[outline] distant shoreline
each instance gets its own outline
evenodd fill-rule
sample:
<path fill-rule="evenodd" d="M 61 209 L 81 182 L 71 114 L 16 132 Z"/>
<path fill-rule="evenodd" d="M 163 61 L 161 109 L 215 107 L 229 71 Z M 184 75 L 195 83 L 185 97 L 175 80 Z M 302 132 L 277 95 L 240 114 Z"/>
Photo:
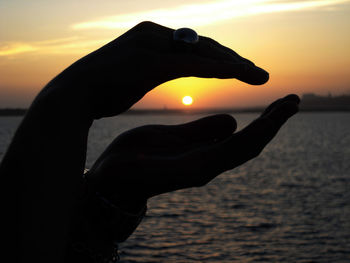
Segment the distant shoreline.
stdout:
<path fill-rule="evenodd" d="M 149 115 L 153 114 L 162 115 L 189 114 L 187 115 L 204 114 L 213 114 L 236 113 L 260 113 L 265 109 L 261 107 L 262 108 L 241 108 L 227 109 L 221 108 L 223 109 L 132 109 L 122 114 L 131 115 Z M 342 107 L 341 106 L 337 107 L 301 107 L 299 112 L 350 112 L 350 106 L 346 105 Z M 13 109 L 9 108 L 7 109 L 0 109 L 0 116 L 24 116 L 27 110 L 28 109 Z"/>
<path fill-rule="evenodd" d="M 330 94 L 327 96 L 322 96 L 316 95 L 312 93 L 303 94 L 300 105 L 300 112 L 350 112 L 350 95 L 333 96 Z M 122 114 L 134 115 L 151 114 L 204 114 L 227 113 L 259 113 L 263 111 L 265 107 L 255 106 L 257 107 L 237 108 L 219 108 L 195 109 L 196 108 L 179 109 L 131 109 Z M 22 116 L 26 113 L 27 109 L 19 108 L 0 108 L 0 116 Z"/>

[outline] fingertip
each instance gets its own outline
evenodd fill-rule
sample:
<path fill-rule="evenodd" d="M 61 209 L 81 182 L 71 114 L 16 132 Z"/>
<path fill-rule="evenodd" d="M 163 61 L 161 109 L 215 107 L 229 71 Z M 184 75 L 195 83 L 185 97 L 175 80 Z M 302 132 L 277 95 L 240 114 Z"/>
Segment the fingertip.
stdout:
<path fill-rule="evenodd" d="M 274 108 L 270 113 L 265 116 L 270 119 L 280 126 L 284 123 L 291 117 L 296 114 L 299 110 L 298 103 L 299 103 L 296 99 L 296 97 L 294 97 L 282 103 Z"/>
<path fill-rule="evenodd" d="M 267 83 L 270 77 L 268 72 L 261 68 L 257 67 L 255 67 L 257 79 L 257 84 L 260 85 Z"/>
<path fill-rule="evenodd" d="M 186 140 L 197 141 L 210 141 L 216 139 L 222 139 L 227 137 L 231 135 L 235 131 L 237 127 L 237 123 L 235 119 L 231 115 L 227 114 L 216 114 L 199 119 L 185 124 L 172 126 L 171 125 L 172 129 L 186 138 Z"/>
<path fill-rule="evenodd" d="M 269 73 L 263 69 L 259 67 L 250 65 L 247 65 L 245 68 L 245 72 L 239 79 L 249 84 L 254 85 L 261 85 L 266 83 L 269 79 Z"/>
<path fill-rule="evenodd" d="M 293 101 L 298 104 L 299 104 L 301 100 L 300 99 L 298 95 L 294 94 L 291 94 L 287 95 L 284 99 L 284 100 Z"/>
<path fill-rule="evenodd" d="M 300 99 L 298 95 L 294 94 L 290 94 L 286 96 L 275 101 L 268 106 L 261 115 L 262 116 L 268 115 L 268 114 L 276 108 L 280 106 L 282 104 L 288 101 L 295 103 L 298 105 L 299 105 L 300 101 Z"/>
<path fill-rule="evenodd" d="M 237 123 L 234 117 L 228 114 L 215 114 L 217 115 L 213 115 L 203 118 L 201 122 L 201 126 L 206 129 L 215 131 L 215 133 L 220 134 L 224 137 L 225 137 L 232 134 L 237 128 Z"/>
<path fill-rule="evenodd" d="M 232 132 L 233 133 L 237 128 L 237 122 L 233 116 L 228 114 L 217 114 L 219 115 L 214 115 L 217 119 L 220 124 L 220 126 L 225 127 L 225 129 Z"/>

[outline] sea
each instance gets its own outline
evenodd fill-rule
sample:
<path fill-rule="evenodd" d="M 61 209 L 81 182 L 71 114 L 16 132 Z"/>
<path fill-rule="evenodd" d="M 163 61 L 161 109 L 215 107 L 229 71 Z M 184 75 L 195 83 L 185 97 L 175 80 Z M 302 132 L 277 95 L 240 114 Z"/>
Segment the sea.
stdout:
<path fill-rule="evenodd" d="M 301 112 L 291 118 L 259 156 L 241 166 L 222 174 L 205 186 L 172 192 L 149 199 L 147 214 L 139 226 L 129 239 L 120 245 L 121 262 L 175 262 L 179 263 L 202 262 L 218 263 L 229 262 L 350 262 L 350 113 L 342 112 Z M 132 128 L 148 124 L 179 124 L 200 118 L 205 115 L 177 114 L 167 115 L 157 114 L 128 114 L 96 121 L 90 130 L 86 167 L 90 167 L 111 141 L 121 133 Z M 0 117 L 0 160 L 4 154 L 15 131 L 23 117 Z M 256 118 L 259 114 L 249 113 L 234 114 L 240 129 Z"/>

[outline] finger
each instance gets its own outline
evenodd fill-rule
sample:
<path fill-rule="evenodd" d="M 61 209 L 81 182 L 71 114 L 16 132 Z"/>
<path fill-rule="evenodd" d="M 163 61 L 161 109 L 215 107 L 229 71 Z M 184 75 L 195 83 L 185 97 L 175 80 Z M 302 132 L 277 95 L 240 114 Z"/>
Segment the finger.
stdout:
<path fill-rule="evenodd" d="M 194 54 L 188 54 L 184 55 L 180 55 L 174 58 L 171 64 L 169 65 L 174 78 L 183 77 L 190 77 L 190 76 L 206 78 L 215 78 L 224 79 L 235 78 L 246 83 L 253 85 L 259 85 L 263 84 L 267 82 L 269 78 L 269 74 L 264 70 L 258 67 L 249 65 L 249 64 L 241 62 L 234 62 L 223 60 L 217 60 L 209 58 L 205 58 L 198 56 Z"/>
<path fill-rule="evenodd" d="M 283 101 L 281 104 L 277 105 L 271 109 L 271 111 L 265 114 L 263 118 L 266 118 L 272 120 L 274 124 L 277 128 L 278 129 L 292 116 L 297 113 L 299 109 L 298 106 L 300 101 L 297 96 L 292 96 L 287 100 Z"/>
<path fill-rule="evenodd" d="M 152 42 L 153 46 L 157 46 L 158 47 L 163 46 L 163 47 L 167 46 L 169 52 L 174 54 L 174 47 L 173 34 L 175 30 L 149 21 L 145 21 L 140 23 L 127 32 L 127 36 L 137 36 L 144 35 L 144 37 L 138 37 L 140 42 L 142 43 L 153 40 Z M 227 60 L 233 62 L 243 62 L 254 66 L 254 63 L 247 59 L 242 57 L 235 52 L 229 48 L 222 45 L 216 41 L 208 37 L 203 36 L 199 36 L 199 41 L 193 48 L 193 52 L 201 57 L 212 58 L 218 60 Z"/>
<path fill-rule="evenodd" d="M 217 115 L 209 116 L 188 123 L 177 125 L 150 125 L 139 127 L 125 133 L 117 138 L 119 148 L 124 144 L 128 149 L 132 149 L 136 148 L 140 151 L 152 151 L 167 153 L 182 152 L 186 149 L 190 149 L 194 145 L 205 142 L 205 143 L 218 141 L 228 137 L 234 132 L 237 127 L 237 124 L 235 120 L 231 115 L 225 114 L 219 114 Z M 161 150 L 162 148 L 167 151 Z"/>
<path fill-rule="evenodd" d="M 244 82 L 255 85 L 263 84 L 268 81 L 269 75 L 266 71 L 254 65 L 254 63 L 247 59 L 242 57 L 229 48 L 222 45 L 214 40 L 207 37 L 202 37 L 201 35 L 199 42 L 192 47 L 192 52 L 186 52 L 187 58 L 181 60 L 188 65 L 188 71 L 182 74 L 189 74 L 193 76 L 223 78 L 236 78 Z M 188 62 L 195 62 L 195 64 L 188 64 Z"/>
<path fill-rule="evenodd" d="M 168 27 L 149 21 L 144 21 L 142 22 L 141 22 L 128 31 L 127 34 L 131 34 L 143 32 L 152 32 L 156 33 L 160 35 L 167 36 L 169 37 L 172 36 L 174 29 Z"/>
<path fill-rule="evenodd" d="M 244 146 L 240 160 L 240 163 L 243 163 L 259 155 L 267 144 L 271 141 L 285 122 L 298 111 L 298 104 L 294 101 L 285 101 L 273 108 L 269 113 L 264 116 L 259 118 L 252 123 L 244 129 L 238 134 L 236 134 L 236 138 L 233 140 L 239 140 L 242 144 Z"/>
<path fill-rule="evenodd" d="M 277 100 L 267 107 L 261 115 L 262 116 L 266 115 L 267 114 L 278 105 L 279 105 L 286 101 L 290 100 L 295 101 L 298 105 L 300 102 L 300 98 L 295 94 L 290 94 L 285 97 Z"/>
<path fill-rule="evenodd" d="M 236 120 L 230 115 L 226 114 L 220 114 L 206 117 L 188 123 L 177 125 L 162 125 L 156 126 L 152 125 L 151 127 L 153 131 L 150 138 L 144 143 L 150 142 L 147 149 L 151 151 L 156 146 L 158 147 L 157 151 L 161 148 L 165 148 L 164 155 L 172 155 L 178 153 L 182 153 L 195 147 L 199 147 L 203 144 L 205 145 L 214 143 L 224 139 L 232 135 L 235 130 L 236 130 L 237 126 Z"/>
<path fill-rule="evenodd" d="M 271 110 L 270 113 L 263 117 L 257 119 L 241 131 L 218 143 L 202 147 L 194 150 L 180 157 L 176 166 L 178 174 L 185 174 L 190 176 L 186 171 L 191 171 L 196 177 L 189 177 L 192 184 L 202 185 L 208 182 L 217 175 L 225 171 L 238 166 L 259 155 L 264 148 L 276 134 L 282 125 L 292 116 L 298 111 L 298 103 L 293 96 Z"/>
<path fill-rule="evenodd" d="M 173 40 L 173 35 L 174 29 L 169 28 L 150 22 L 142 22 L 127 33 L 128 39 L 133 38 L 133 41 L 129 41 L 128 43 L 144 50 L 153 51 L 154 53 L 153 57 L 163 62 L 160 69 L 163 75 L 165 67 L 169 74 L 165 74 L 168 80 L 181 77 L 191 76 L 209 78 L 236 78 L 249 84 L 256 85 L 263 84 L 268 81 L 269 75 L 266 71 L 256 66 L 250 61 L 242 57 L 232 50 L 207 37 L 201 36 L 199 42 L 182 51 L 176 48 L 176 44 Z M 158 58 L 162 55 L 162 59 Z"/>
<path fill-rule="evenodd" d="M 226 114 L 219 114 L 215 115 L 206 117 L 187 123 L 179 125 L 167 126 L 163 126 L 165 130 L 182 138 L 187 142 L 199 142 L 206 141 L 219 140 L 227 137 L 231 135 L 236 130 L 237 126 L 236 120 L 230 115 Z"/>
<path fill-rule="evenodd" d="M 184 188 L 204 185 L 210 181 L 216 176 L 225 171 L 233 168 L 257 156 L 272 138 L 287 119 L 297 112 L 298 108 L 298 103 L 293 95 L 291 96 L 282 103 L 272 108 L 269 113 L 253 122 L 241 131 L 217 143 L 213 144 L 201 145 L 201 146 L 176 156 L 156 155 L 138 155 L 131 158 L 124 154 L 116 157 L 110 154 L 112 159 L 108 164 L 103 166 L 102 174 L 108 175 L 108 178 L 104 178 L 104 183 L 103 187 L 107 189 L 106 191 L 113 192 L 118 185 L 131 185 L 134 190 L 136 186 L 141 186 L 137 192 L 143 195 L 147 198 L 159 194 L 166 192 Z M 181 127 L 185 130 L 189 129 L 189 135 L 194 131 L 190 125 L 198 126 L 190 122 Z M 117 169 L 122 174 L 128 174 L 131 176 L 116 177 L 112 176 Z M 138 176 L 137 183 L 134 177 L 142 172 L 142 176 Z M 198 120 L 197 123 L 201 121 L 204 123 L 206 120 Z M 116 159 L 120 160 L 117 162 L 113 161 Z M 118 184 L 113 181 L 117 179 Z"/>
<path fill-rule="evenodd" d="M 241 131 L 232 136 L 231 144 L 238 146 L 242 146 L 242 151 L 241 158 L 239 158 L 239 163 L 243 163 L 259 155 L 264 148 L 272 139 L 276 135 L 278 131 L 287 120 L 296 113 L 298 112 L 298 108 L 299 100 L 296 99 L 299 97 L 292 95 L 294 96 L 288 96 L 283 99 L 281 103 L 277 104 L 269 110 L 270 111 L 263 116 L 254 121 Z"/>
<path fill-rule="evenodd" d="M 146 153 L 150 154 L 154 152 L 156 153 L 171 154 L 182 152 L 202 142 L 213 142 L 221 140 L 231 135 L 235 130 L 237 126 L 235 119 L 231 116 L 227 114 L 218 114 L 193 121 L 188 123 L 177 125 L 147 125 L 135 128 L 124 133 L 119 136 L 112 142 L 103 155 L 103 157 L 116 151 L 119 151 L 122 147 L 126 152 L 134 151 L 132 152 Z"/>
<path fill-rule="evenodd" d="M 208 37 L 200 36 L 199 39 L 198 45 L 196 45 L 194 49 L 194 53 L 201 56 L 218 60 L 226 60 L 230 62 L 235 62 L 244 63 L 248 64 L 252 66 L 255 66 L 255 64 L 249 60 L 245 58 L 244 58 L 237 53 L 231 49 L 227 47 L 222 45 L 218 42 Z"/>

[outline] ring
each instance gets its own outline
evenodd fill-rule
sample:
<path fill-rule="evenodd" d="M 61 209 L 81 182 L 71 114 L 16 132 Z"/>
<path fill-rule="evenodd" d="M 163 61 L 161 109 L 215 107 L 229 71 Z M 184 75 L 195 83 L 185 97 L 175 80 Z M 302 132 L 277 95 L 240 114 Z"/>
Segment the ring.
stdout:
<path fill-rule="evenodd" d="M 189 28 L 182 28 L 175 30 L 173 33 L 173 37 L 174 41 L 184 42 L 190 44 L 196 44 L 199 40 L 198 34 L 193 30 Z"/>

